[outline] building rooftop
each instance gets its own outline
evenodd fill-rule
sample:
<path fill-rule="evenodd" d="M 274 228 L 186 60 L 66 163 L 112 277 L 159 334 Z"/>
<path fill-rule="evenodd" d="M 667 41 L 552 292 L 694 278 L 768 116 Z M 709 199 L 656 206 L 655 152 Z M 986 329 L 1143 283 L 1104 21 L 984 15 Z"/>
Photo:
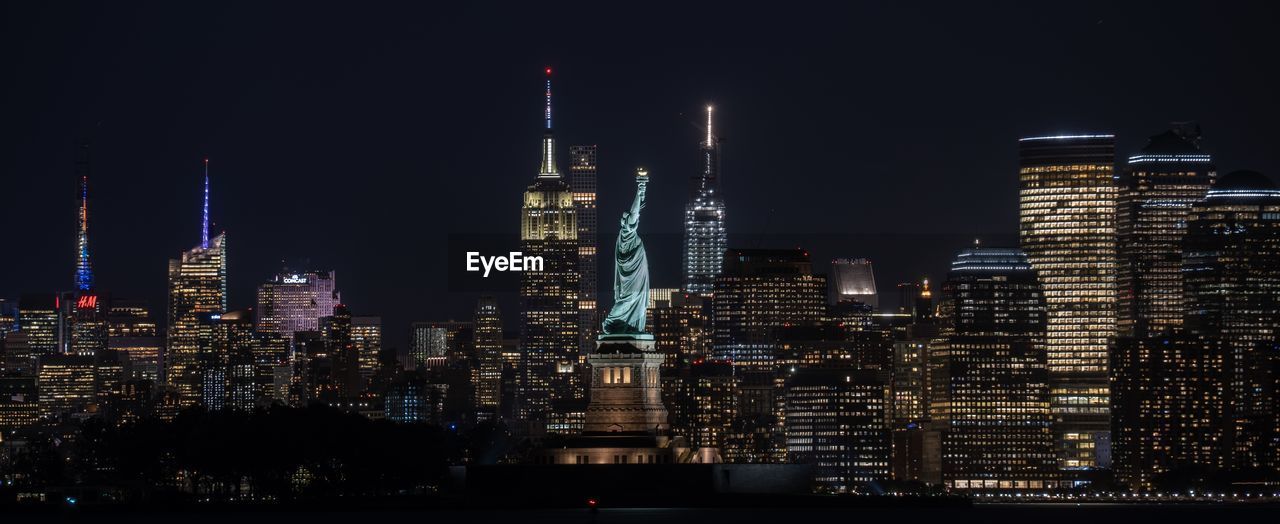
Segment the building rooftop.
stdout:
<path fill-rule="evenodd" d="M 975 247 L 962 250 L 951 264 L 951 272 L 992 272 L 1033 271 L 1026 254 L 1020 249 L 1016 248 L 989 247 Z"/>
<path fill-rule="evenodd" d="M 1239 170 L 1230 173 L 1220 178 L 1213 188 L 1209 192 L 1210 194 L 1241 190 L 1272 190 L 1276 188 L 1275 183 L 1267 176 L 1255 171 L 1243 170 Z"/>

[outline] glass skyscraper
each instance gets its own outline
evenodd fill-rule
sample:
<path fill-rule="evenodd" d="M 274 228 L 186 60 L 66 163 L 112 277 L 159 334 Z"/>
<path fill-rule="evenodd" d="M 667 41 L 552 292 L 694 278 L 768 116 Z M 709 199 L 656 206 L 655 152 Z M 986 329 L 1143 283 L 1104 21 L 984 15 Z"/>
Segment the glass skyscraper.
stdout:
<path fill-rule="evenodd" d="M 1085 469 L 1110 466 L 1108 349 L 1116 334 L 1116 185 L 1113 177 L 1115 140 L 1113 135 L 1074 135 L 1023 138 L 1019 141 L 1020 163 L 1020 242 L 1042 285 L 1047 308 L 1046 345 L 1060 469 Z"/>
<path fill-rule="evenodd" d="M 197 403 L 200 399 L 201 376 L 199 362 L 201 340 L 211 340 L 209 317 L 227 312 L 227 268 L 225 232 L 210 239 L 208 218 L 209 182 L 206 166 L 201 244 L 183 253 L 179 259 L 170 259 L 168 270 L 168 283 L 167 334 L 165 359 L 167 383 L 177 391 L 179 404 L 185 406 Z"/>
<path fill-rule="evenodd" d="M 701 169 L 692 179 L 692 196 L 685 209 L 683 253 L 683 288 L 685 292 L 706 295 L 713 291 L 716 276 L 722 271 L 727 244 L 727 235 L 725 227 L 725 206 L 719 194 L 720 156 L 718 141 L 712 130 L 712 107 L 708 106 L 706 110 L 707 120 L 705 141 L 700 146 Z"/>

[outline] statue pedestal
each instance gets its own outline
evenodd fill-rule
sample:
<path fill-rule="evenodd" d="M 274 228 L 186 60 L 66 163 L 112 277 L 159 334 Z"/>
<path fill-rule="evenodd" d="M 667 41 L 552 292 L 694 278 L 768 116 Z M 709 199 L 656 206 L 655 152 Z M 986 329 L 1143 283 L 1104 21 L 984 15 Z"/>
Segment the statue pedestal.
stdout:
<path fill-rule="evenodd" d="M 603 335 L 597 338 L 597 349 L 586 358 L 591 369 L 591 393 L 584 426 L 584 434 L 631 432 L 662 433 L 668 430 L 667 411 L 662 403 L 660 371 L 664 356 L 654 351 L 655 343 L 652 334 L 632 334 L 628 335 Z"/>

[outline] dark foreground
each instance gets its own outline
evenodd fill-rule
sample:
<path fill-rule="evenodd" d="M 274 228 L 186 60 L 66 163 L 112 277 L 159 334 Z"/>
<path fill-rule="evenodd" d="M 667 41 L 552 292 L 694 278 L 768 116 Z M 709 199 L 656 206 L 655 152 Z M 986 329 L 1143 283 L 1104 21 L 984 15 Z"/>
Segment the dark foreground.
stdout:
<path fill-rule="evenodd" d="M 832 522 L 963 524 L 971 523 L 1048 524 L 1067 523 L 1080 524 L 1158 522 L 1199 522 L 1208 524 L 1273 521 L 1280 506 L 1268 504 L 1238 505 L 1188 504 L 1182 505 L 1037 504 L 1033 505 L 978 505 L 970 507 L 929 508 L 907 507 L 787 508 L 766 508 L 630 509 L 626 508 L 506 510 L 476 509 L 320 511 L 294 510 L 145 511 L 71 510 L 58 512 L 57 516 L 94 522 L 171 523 L 193 524 L 232 521 L 236 524 L 281 523 L 336 523 L 359 524 L 375 522 L 506 523 L 579 523 L 588 524 L 660 522 L 664 524 L 708 524 L 722 522 L 736 523 L 800 524 Z M 4 514 L 4 523 L 48 523 L 51 516 L 48 512 L 19 512 Z"/>

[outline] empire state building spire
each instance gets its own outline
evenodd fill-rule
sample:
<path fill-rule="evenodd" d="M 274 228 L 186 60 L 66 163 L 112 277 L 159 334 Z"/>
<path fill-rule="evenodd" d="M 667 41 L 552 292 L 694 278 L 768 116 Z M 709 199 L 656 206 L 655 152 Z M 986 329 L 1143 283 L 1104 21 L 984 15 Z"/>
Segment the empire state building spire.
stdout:
<path fill-rule="evenodd" d="M 538 178 L 561 178 L 555 159 L 555 142 L 552 130 L 552 111 L 551 67 L 546 68 L 544 123 L 545 127 L 542 141 L 541 164 Z"/>
<path fill-rule="evenodd" d="M 88 213 L 87 209 L 88 197 L 88 176 L 90 168 L 90 147 L 87 142 L 80 145 L 80 156 L 77 160 L 76 167 L 78 178 L 78 190 L 79 204 L 78 208 L 77 261 L 75 280 L 77 289 L 83 291 L 90 290 L 93 286 L 93 274 L 88 245 L 87 226 Z"/>

